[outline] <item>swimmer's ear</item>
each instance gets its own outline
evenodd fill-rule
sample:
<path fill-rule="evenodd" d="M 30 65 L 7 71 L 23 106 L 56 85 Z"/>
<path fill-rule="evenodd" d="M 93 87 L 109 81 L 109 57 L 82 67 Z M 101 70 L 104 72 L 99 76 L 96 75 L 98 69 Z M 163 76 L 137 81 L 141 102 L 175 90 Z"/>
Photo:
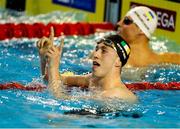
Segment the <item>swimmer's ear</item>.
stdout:
<path fill-rule="evenodd" d="M 121 67 L 122 65 L 121 61 L 120 61 L 119 57 L 118 57 L 115 62 L 115 67 Z"/>

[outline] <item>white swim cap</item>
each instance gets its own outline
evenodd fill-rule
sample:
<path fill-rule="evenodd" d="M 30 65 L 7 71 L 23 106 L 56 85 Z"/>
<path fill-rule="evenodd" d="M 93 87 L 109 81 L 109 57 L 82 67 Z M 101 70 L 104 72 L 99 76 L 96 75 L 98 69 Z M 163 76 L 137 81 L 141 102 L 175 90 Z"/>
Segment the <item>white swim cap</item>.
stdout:
<path fill-rule="evenodd" d="M 130 16 L 134 22 L 144 33 L 149 39 L 155 30 L 157 26 L 157 17 L 154 11 L 147 7 L 143 6 L 139 6 L 134 8 L 133 8 L 129 11 L 127 12 L 126 16 Z"/>

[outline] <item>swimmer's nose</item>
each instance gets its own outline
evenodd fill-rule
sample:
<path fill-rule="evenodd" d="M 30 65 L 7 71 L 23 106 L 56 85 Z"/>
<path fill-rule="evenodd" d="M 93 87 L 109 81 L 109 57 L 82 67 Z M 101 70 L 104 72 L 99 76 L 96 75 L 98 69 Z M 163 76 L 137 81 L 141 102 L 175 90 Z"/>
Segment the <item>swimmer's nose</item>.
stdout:
<path fill-rule="evenodd" d="M 93 52 L 93 59 L 96 59 L 100 57 L 100 49 L 98 50 Z"/>
<path fill-rule="evenodd" d="M 122 19 L 116 24 L 120 27 L 121 27 L 123 23 L 123 19 Z"/>

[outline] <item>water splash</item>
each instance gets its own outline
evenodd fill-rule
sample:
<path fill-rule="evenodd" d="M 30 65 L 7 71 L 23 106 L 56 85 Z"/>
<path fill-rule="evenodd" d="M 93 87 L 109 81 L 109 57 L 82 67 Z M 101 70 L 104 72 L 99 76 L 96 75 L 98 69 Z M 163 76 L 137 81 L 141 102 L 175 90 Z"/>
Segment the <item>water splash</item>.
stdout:
<path fill-rule="evenodd" d="M 72 22 L 70 23 L 84 21 L 86 20 L 86 15 L 82 13 L 78 12 L 77 13 L 73 12 L 66 12 L 56 11 L 49 13 L 45 14 L 41 14 L 34 16 L 28 16 L 23 12 L 18 12 L 10 10 L 0 10 L 0 22 L 1 24 L 10 23 L 17 23 L 15 24 L 22 23 L 29 23 L 31 24 L 39 22 L 46 24 L 51 23 L 49 22 L 57 23 Z"/>

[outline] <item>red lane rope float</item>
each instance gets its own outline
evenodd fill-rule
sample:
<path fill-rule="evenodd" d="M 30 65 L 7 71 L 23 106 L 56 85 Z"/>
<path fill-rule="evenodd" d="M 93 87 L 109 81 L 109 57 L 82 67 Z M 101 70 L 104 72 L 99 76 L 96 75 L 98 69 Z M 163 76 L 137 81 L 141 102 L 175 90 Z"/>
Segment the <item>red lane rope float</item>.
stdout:
<path fill-rule="evenodd" d="M 142 82 L 138 83 L 126 84 L 127 87 L 132 90 L 149 90 L 153 89 L 166 90 L 180 90 L 180 82 L 176 82 L 162 83 L 158 82 L 154 83 L 145 82 Z"/>
<path fill-rule="evenodd" d="M 39 83 L 33 83 L 27 86 L 25 86 L 19 83 L 15 82 L 9 82 L 11 83 L 1 84 L 0 85 L 0 90 L 15 89 L 23 90 L 30 91 L 41 91 L 47 88 L 46 87 L 46 86 L 43 85 Z"/>
<path fill-rule="evenodd" d="M 138 83 L 126 84 L 127 87 L 131 90 L 150 90 L 154 89 L 163 90 L 180 90 L 180 82 L 176 82 L 162 83 L 158 82 L 154 83 L 144 82 L 140 82 Z M 47 87 L 39 83 L 33 83 L 27 86 L 25 86 L 19 83 L 15 82 L 10 82 L 12 83 L 0 84 L 0 90 L 13 89 L 23 90 L 32 91 L 41 91 L 47 88 Z"/>
<path fill-rule="evenodd" d="M 91 23 L 80 22 L 76 23 L 64 23 L 60 24 L 56 23 L 50 23 L 46 25 L 42 23 L 37 23 L 31 24 L 21 23 L 17 24 L 11 23 L 0 24 L 0 40 L 2 40 L 14 38 L 20 38 L 24 37 L 31 38 L 40 38 L 44 36 L 49 36 L 50 32 L 50 27 L 53 26 L 55 31 L 55 36 L 57 37 L 63 35 L 61 34 L 68 35 L 87 35 L 95 33 L 96 29 L 114 30 L 115 26 L 111 23 L 106 22 L 102 23 Z"/>

